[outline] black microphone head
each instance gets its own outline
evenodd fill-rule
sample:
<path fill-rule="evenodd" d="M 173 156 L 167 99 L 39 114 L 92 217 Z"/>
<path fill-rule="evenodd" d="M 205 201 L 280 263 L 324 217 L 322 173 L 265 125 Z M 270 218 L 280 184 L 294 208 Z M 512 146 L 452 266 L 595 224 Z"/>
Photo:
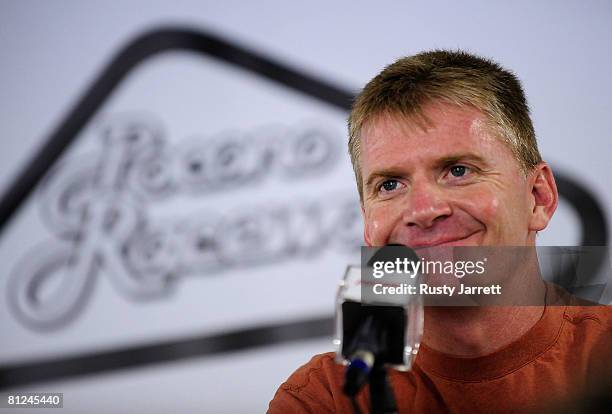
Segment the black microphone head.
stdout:
<path fill-rule="evenodd" d="M 413 249 L 404 245 L 398 244 L 389 244 L 385 246 L 378 249 L 368 261 L 367 264 L 368 267 L 373 267 L 373 263 L 378 262 L 393 262 L 397 259 L 407 259 L 411 262 L 418 262 L 420 259 L 416 253 Z"/>

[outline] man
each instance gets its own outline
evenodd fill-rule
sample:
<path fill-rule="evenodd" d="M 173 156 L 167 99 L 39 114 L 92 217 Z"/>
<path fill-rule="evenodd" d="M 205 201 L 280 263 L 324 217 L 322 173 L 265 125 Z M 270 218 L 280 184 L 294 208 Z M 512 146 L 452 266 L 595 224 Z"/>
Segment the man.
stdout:
<path fill-rule="evenodd" d="M 540 156 L 525 97 L 518 79 L 495 63 L 463 52 L 433 51 L 398 60 L 370 81 L 356 99 L 349 118 L 349 150 L 355 173 L 365 224 L 364 239 L 367 246 L 383 246 L 390 243 L 401 244 L 417 249 L 435 246 L 534 246 L 537 232 L 545 229 L 557 206 L 558 196 L 552 171 Z M 603 367 L 609 354 L 611 318 L 603 307 L 547 306 L 542 298 L 554 296 L 535 272 L 528 285 L 518 285 L 520 295 L 533 295 L 538 306 L 448 308 L 428 306 L 425 313 L 425 328 L 421 347 L 411 371 L 403 373 L 390 370 L 389 375 L 400 412 L 521 412 L 534 409 L 553 400 L 560 400 L 588 387 L 594 370 Z M 336 364 L 331 353 L 317 356 L 298 370 L 280 387 L 270 405 L 270 413 L 318 412 L 353 412 L 350 402 L 342 392 L 344 368 Z M 369 406 L 368 393 L 361 392 L 358 401 L 363 410 Z"/>

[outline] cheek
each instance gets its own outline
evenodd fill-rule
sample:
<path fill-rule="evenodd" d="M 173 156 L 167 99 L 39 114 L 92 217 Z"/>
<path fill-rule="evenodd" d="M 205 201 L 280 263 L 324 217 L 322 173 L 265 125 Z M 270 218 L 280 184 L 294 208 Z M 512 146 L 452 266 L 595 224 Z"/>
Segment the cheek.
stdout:
<path fill-rule="evenodd" d="M 506 188 L 493 187 L 484 189 L 473 194 L 468 198 L 463 200 L 469 200 L 466 208 L 474 218 L 481 222 L 490 230 L 507 232 L 512 229 L 516 229 L 520 227 L 520 223 L 524 220 L 526 208 L 524 199 L 520 197 L 519 193 L 515 191 L 510 191 Z"/>
<path fill-rule="evenodd" d="M 470 216 L 482 224 L 490 228 L 503 223 L 499 222 L 505 204 L 502 200 L 498 192 L 486 189 L 488 190 L 481 190 L 469 195 L 469 197 L 463 197 L 457 201 L 457 206 L 463 206 L 463 209 L 467 211 Z"/>
<path fill-rule="evenodd" d="M 500 215 L 500 209 L 502 204 L 499 197 L 491 194 L 488 198 L 485 198 L 485 202 L 481 203 L 481 207 L 482 213 L 481 213 L 485 219 L 494 219 Z"/>
<path fill-rule="evenodd" d="M 365 226 L 370 243 L 375 246 L 382 246 L 386 245 L 398 221 L 401 221 L 401 212 L 398 212 L 397 209 L 390 206 L 378 206 L 366 209 L 365 215 Z"/>

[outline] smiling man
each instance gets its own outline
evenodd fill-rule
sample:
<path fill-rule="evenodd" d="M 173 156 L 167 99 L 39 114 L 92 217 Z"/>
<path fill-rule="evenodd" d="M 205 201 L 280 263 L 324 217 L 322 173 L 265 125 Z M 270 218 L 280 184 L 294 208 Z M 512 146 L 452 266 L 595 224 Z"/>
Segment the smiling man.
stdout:
<path fill-rule="evenodd" d="M 526 100 L 517 77 L 493 62 L 464 52 L 432 51 L 397 60 L 369 82 L 355 100 L 349 119 L 349 150 L 355 173 L 364 219 L 364 239 L 367 246 L 402 244 L 419 250 L 442 246 L 535 246 L 536 234 L 547 226 L 557 206 L 558 196 L 552 171 L 539 154 Z M 604 307 L 549 306 L 553 299 L 565 294 L 542 282 L 536 262 L 527 260 L 508 270 L 505 277 L 511 280 L 520 272 L 520 283 L 514 283 L 514 295 L 533 298 L 534 306 L 492 307 L 426 307 L 423 341 L 411 372 L 390 372 L 390 378 L 400 412 L 522 412 L 586 389 L 609 358 L 611 318 Z M 342 393 L 344 368 L 334 363 L 333 354 L 322 354 L 295 372 L 279 389 L 270 405 L 270 412 L 353 412 L 349 401 Z M 369 407 L 367 392 L 360 393 L 360 407 Z"/>

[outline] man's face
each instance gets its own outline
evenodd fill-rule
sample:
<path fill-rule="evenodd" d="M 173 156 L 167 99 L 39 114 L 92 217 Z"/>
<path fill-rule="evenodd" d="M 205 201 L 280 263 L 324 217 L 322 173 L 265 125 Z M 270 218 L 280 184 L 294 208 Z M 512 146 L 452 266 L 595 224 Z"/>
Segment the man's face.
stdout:
<path fill-rule="evenodd" d="M 475 109 L 458 107 L 434 102 L 424 108 L 425 115 L 433 123 L 424 130 L 400 116 L 381 115 L 363 127 L 361 137 L 362 149 L 360 159 L 363 184 L 363 209 L 365 224 L 365 242 L 371 246 L 381 246 L 392 243 L 401 244 L 415 248 L 442 245 L 448 246 L 509 245 L 535 245 L 535 231 L 541 229 L 534 226 L 535 201 L 532 180 L 521 171 L 519 164 L 508 147 L 488 129 L 484 114 Z"/>

